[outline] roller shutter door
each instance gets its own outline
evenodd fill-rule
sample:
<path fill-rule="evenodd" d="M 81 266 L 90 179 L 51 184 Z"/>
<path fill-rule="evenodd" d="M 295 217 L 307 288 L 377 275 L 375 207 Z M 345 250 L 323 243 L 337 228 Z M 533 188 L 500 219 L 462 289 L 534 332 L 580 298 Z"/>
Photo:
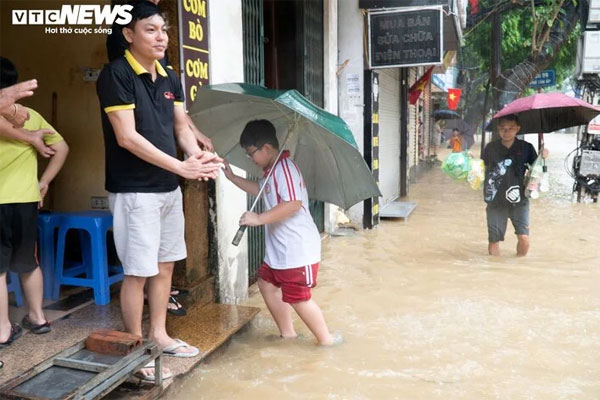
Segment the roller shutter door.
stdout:
<path fill-rule="evenodd" d="M 400 195 L 400 90 L 399 73 L 398 69 L 381 69 L 379 86 L 380 93 L 379 118 L 379 136 L 380 150 L 379 167 L 380 187 L 383 197 L 380 204 L 380 209 L 390 202 L 395 200 Z"/>

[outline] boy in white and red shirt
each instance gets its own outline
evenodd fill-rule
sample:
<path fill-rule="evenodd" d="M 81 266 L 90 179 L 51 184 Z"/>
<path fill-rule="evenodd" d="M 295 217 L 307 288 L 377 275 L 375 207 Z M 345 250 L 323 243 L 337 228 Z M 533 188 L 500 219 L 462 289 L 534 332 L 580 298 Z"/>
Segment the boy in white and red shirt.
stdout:
<path fill-rule="evenodd" d="M 254 226 L 265 225 L 266 236 L 265 240 L 266 250 L 265 259 L 259 270 L 258 285 L 265 302 L 279 329 L 282 338 L 293 338 L 297 336 L 293 326 L 290 305 L 298 314 L 317 339 L 320 345 L 329 345 L 342 341 L 340 336 L 333 337 L 329 332 L 320 308 L 311 298 L 311 288 L 316 286 L 318 268 L 321 255 L 321 247 L 320 236 L 309 212 L 309 201 L 307 191 L 299 168 L 289 157 L 289 152 L 284 151 L 278 159 L 279 147 L 274 126 L 267 120 L 256 120 L 248 123 L 241 134 L 240 143 L 250 159 L 264 170 L 264 177 L 258 182 L 248 180 L 234 174 L 226 161 L 223 169 L 226 177 L 242 190 L 256 196 L 269 173 L 270 169 L 275 168 L 266 183 L 263 193 L 263 200 L 267 210 L 263 213 L 245 212 L 240 219 L 240 225 Z"/>

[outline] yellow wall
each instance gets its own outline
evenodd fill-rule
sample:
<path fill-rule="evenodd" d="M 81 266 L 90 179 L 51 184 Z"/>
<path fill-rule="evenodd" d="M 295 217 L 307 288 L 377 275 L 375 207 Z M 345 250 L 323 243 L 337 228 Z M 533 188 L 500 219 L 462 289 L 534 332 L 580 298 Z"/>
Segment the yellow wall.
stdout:
<path fill-rule="evenodd" d="M 64 4 L 92 4 L 86 1 L 28 1 L 0 0 L 0 54 L 14 62 L 19 72 L 20 80 L 37 78 L 39 86 L 34 96 L 21 102 L 25 105 L 34 108 L 44 116 L 58 131 L 65 139 L 70 147 L 70 153 L 66 163 L 51 189 L 51 202 L 55 210 L 75 210 L 90 209 L 90 196 L 106 196 L 104 189 L 104 152 L 98 100 L 95 89 L 95 82 L 83 81 L 84 68 L 101 68 L 106 61 L 105 34 L 46 34 L 43 26 L 11 25 L 12 9 L 59 9 Z M 57 95 L 56 120 L 52 116 L 52 95 L 54 91 Z M 95 0 L 93 4 L 109 4 L 109 1 Z"/>

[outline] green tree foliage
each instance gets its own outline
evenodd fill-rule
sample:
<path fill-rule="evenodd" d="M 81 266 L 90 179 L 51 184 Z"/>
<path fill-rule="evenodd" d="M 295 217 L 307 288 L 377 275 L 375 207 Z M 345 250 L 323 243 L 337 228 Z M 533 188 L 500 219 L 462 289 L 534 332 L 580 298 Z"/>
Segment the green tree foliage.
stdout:
<path fill-rule="evenodd" d="M 573 74 L 576 62 L 577 40 L 581 33 L 577 21 L 573 16 L 575 12 L 575 3 L 571 0 L 551 0 L 535 1 L 535 24 L 530 0 L 516 1 L 480 0 L 481 13 L 476 21 L 466 32 L 458 60 L 462 75 L 464 105 L 469 108 L 464 110 L 468 119 L 474 122 L 481 119 L 486 84 L 488 79 L 491 60 L 491 12 L 500 12 L 502 23 L 502 52 L 501 61 L 502 77 L 507 78 L 509 82 L 502 82 L 498 91 L 491 90 L 490 95 L 504 96 L 503 104 L 522 94 L 527 95 L 534 91 L 527 87 L 535 74 L 544 69 L 555 69 L 557 86 L 547 89 L 553 91 L 565 89 L 565 85 Z"/>

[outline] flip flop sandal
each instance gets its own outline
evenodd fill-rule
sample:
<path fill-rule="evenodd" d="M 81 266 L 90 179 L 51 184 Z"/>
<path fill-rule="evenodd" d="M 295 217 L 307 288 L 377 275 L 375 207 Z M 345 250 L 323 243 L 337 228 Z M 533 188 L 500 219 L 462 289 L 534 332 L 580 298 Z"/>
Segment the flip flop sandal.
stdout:
<path fill-rule="evenodd" d="M 142 371 L 140 370 L 134 373 L 134 377 L 138 378 L 140 381 L 145 382 L 154 383 L 156 379 L 156 377 L 154 374 L 144 375 Z M 168 379 L 173 377 L 173 372 L 168 372 L 170 373 L 164 373 L 162 374 L 162 378 L 163 380 Z M 145 365 L 142 369 L 149 368 L 154 368 L 155 366 L 155 362 L 153 359 L 152 361 Z"/>
<path fill-rule="evenodd" d="M 170 295 L 176 297 L 183 297 L 189 295 L 189 290 L 181 288 L 175 287 L 176 286 L 171 286 Z M 173 293 L 176 292 L 178 293 Z"/>
<path fill-rule="evenodd" d="M 50 325 L 48 321 L 46 321 L 42 324 L 35 324 L 30 320 L 28 315 L 26 315 L 22 320 L 22 326 L 26 329 L 27 329 L 36 334 L 42 334 L 47 333 L 51 331 L 51 329 Z"/>
<path fill-rule="evenodd" d="M 11 323 L 11 333 L 9 338 L 6 342 L 0 343 L 0 349 L 8 346 L 22 335 L 23 331 L 20 325 L 16 323 Z"/>
<path fill-rule="evenodd" d="M 187 312 L 185 308 L 179 303 L 175 297 L 176 296 L 170 296 L 169 299 L 169 304 L 173 304 L 176 308 L 167 308 L 168 313 L 172 314 L 176 316 L 183 316 L 187 315 Z"/>
<path fill-rule="evenodd" d="M 162 349 L 163 354 L 167 356 L 182 358 L 189 358 L 194 357 L 200 354 L 200 350 L 197 348 L 188 344 L 182 340 L 176 338 L 173 344 Z M 178 349 L 182 347 L 188 347 L 194 350 L 191 352 L 176 352 L 177 348 Z"/>

